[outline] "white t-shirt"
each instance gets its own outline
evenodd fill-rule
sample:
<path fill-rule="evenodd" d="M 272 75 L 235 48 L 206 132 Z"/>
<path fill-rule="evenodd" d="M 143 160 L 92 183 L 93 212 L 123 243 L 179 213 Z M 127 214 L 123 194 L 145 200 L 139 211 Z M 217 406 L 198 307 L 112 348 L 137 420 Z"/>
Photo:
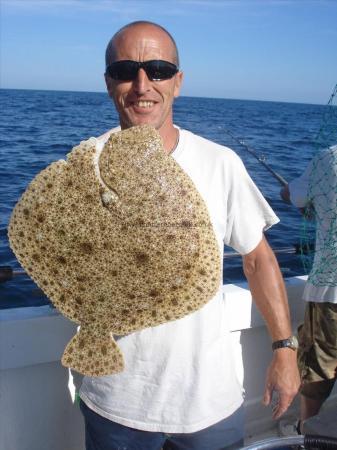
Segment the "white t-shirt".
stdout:
<path fill-rule="evenodd" d="M 81 398 L 92 410 L 113 421 L 136 429 L 172 433 L 189 433 L 198 431 L 214 424 L 232 414 L 242 403 L 242 387 L 235 372 L 234 363 L 221 285 L 217 293 L 206 305 L 196 312 L 177 320 L 117 338 L 125 359 L 125 369 L 122 373 L 97 378 L 85 376 L 80 392 Z M 255 248 L 262 238 L 263 230 L 279 221 L 247 173 L 241 160 L 232 150 L 209 141 L 184 130 L 180 130 L 179 143 L 172 156 L 190 177 L 206 203 L 222 256 L 224 243 L 229 245 L 242 254 L 247 254 Z M 107 138 L 107 133 L 97 145 L 101 147 Z"/>
<path fill-rule="evenodd" d="M 316 238 L 314 262 L 304 290 L 303 297 L 306 301 L 337 303 L 337 145 L 336 145 L 317 154 L 310 162 L 303 174 L 298 178 L 289 183 L 290 199 L 293 204 L 298 207 L 305 207 L 308 202 L 312 202 L 315 210 L 316 226 Z"/>

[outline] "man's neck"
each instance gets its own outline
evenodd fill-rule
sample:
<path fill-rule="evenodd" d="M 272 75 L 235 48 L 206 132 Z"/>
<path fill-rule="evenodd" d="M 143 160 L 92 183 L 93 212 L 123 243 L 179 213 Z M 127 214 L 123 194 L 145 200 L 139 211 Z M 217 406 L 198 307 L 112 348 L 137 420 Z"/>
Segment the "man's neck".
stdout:
<path fill-rule="evenodd" d="M 167 153 L 171 153 L 177 147 L 179 140 L 179 130 L 172 125 L 172 127 L 166 132 L 163 130 L 159 130 L 159 132 L 162 138 L 164 148 Z"/>

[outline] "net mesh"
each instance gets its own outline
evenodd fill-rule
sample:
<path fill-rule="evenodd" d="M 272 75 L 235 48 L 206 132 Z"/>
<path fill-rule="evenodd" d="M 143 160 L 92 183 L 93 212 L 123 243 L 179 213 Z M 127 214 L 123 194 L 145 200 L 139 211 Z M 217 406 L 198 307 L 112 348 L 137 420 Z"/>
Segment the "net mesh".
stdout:
<path fill-rule="evenodd" d="M 317 151 L 318 150 L 329 147 L 336 144 L 337 142 L 337 84 L 336 84 L 328 102 L 324 109 L 321 125 L 317 135 L 314 140 L 314 144 Z"/>
<path fill-rule="evenodd" d="M 309 275 L 308 280 L 315 286 L 337 286 L 337 144 L 337 83 L 325 108 L 320 128 L 314 141 L 314 155 L 308 167 L 308 202 L 305 208 L 303 216 L 301 238 L 301 255 L 304 268 Z M 315 244 L 312 240 L 313 231 L 315 235 Z"/>

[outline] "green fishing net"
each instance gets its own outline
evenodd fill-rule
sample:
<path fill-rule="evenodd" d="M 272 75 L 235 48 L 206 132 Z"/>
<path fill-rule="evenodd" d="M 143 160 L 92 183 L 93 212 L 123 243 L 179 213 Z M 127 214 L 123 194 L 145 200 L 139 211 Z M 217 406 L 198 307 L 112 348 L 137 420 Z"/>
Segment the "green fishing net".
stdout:
<path fill-rule="evenodd" d="M 321 125 L 316 137 L 315 138 L 314 143 L 316 150 L 323 149 L 337 144 L 337 84 L 336 84 L 328 102 L 324 109 Z"/>
<path fill-rule="evenodd" d="M 308 203 L 304 210 L 300 240 L 302 262 L 305 270 L 309 274 L 308 279 L 313 286 L 337 286 L 337 83 L 325 108 L 320 128 L 314 142 L 314 154 L 308 168 Z M 315 242 L 312 240 L 314 230 Z"/>

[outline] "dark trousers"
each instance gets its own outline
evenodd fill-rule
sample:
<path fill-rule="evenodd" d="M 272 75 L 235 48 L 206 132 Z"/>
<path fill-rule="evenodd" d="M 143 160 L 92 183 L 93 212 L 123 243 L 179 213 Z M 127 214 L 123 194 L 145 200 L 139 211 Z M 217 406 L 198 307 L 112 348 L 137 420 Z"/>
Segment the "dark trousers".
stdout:
<path fill-rule="evenodd" d="M 229 417 L 207 428 L 197 432 L 191 433 L 169 433 L 144 431 L 135 429 L 116 423 L 101 416 L 93 411 L 81 400 L 80 407 L 85 420 L 86 446 L 86 450 L 194 450 L 232 450 L 241 448 L 243 445 L 243 432 L 244 420 L 243 407 L 241 407 Z"/>

